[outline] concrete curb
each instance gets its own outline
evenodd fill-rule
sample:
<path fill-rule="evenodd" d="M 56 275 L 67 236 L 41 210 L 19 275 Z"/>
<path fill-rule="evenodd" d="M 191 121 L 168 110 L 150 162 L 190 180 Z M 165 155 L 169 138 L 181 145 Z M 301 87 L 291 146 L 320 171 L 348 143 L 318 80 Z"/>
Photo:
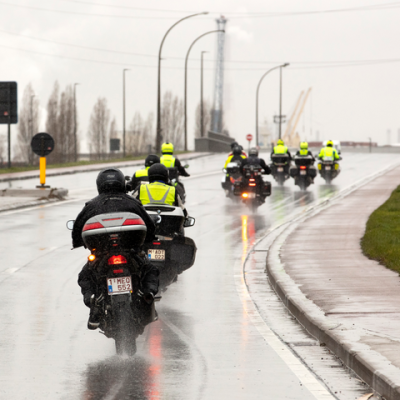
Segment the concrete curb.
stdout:
<path fill-rule="evenodd" d="M 65 168 L 47 169 L 46 174 L 47 177 L 55 176 L 68 175 L 79 173 L 95 172 L 112 165 L 113 166 L 119 168 L 142 166 L 144 159 L 140 160 L 136 160 L 132 161 L 120 162 L 113 164 L 111 161 L 110 163 L 94 164 L 86 166 L 66 167 Z M 4 174 L 5 176 L 0 175 L 0 182 L 6 182 L 10 181 L 31 179 L 35 178 L 39 178 L 39 171 L 26 171 L 24 176 L 24 172 L 19 172 Z M 212 155 L 215 153 L 205 153 L 203 154 L 190 156 L 190 154 L 183 154 L 179 155 L 179 159 L 188 161 Z M 188 155 L 188 157 L 184 156 Z"/>
<path fill-rule="evenodd" d="M 271 285 L 288 310 L 305 329 L 323 345 L 325 345 L 364 381 L 385 399 L 400 400 L 400 370 L 389 363 L 385 357 L 357 341 L 361 336 L 367 334 L 363 330 L 345 326 L 331 317 L 327 317 L 322 310 L 302 293 L 299 287 L 286 272 L 280 258 L 280 251 L 287 238 L 296 228 L 300 223 L 324 210 L 334 204 L 335 200 L 345 197 L 357 189 L 390 170 L 397 167 L 400 163 L 396 163 L 350 186 L 332 198 L 309 208 L 301 215 L 292 217 L 260 238 L 250 251 L 254 250 L 267 236 L 279 229 L 284 229 L 277 236 L 270 247 L 266 261 L 266 269 Z M 243 266 L 243 273 L 245 270 L 245 262 Z"/>

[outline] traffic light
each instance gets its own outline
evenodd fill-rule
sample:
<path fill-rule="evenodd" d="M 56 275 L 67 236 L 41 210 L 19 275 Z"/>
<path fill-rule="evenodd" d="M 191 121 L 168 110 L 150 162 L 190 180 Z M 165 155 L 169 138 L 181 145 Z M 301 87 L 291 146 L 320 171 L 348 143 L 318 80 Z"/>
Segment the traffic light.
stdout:
<path fill-rule="evenodd" d="M 16 124 L 18 121 L 17 94 L 17 82 L 0 82 L 0 124 Z"/>

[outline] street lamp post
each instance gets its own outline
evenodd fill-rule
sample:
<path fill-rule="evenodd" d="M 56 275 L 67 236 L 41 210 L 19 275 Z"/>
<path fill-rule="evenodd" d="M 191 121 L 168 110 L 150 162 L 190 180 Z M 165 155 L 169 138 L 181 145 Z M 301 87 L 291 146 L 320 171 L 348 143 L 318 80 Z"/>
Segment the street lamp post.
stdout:
<path fill-rule="evenodd" d="M 127 156 L 126 155 L 126 127 L 125 129 L 126 123 L 126 117 L 125 98 L 125 72 L 130 70 L 128 69 L 123 69 L 123 157 Z"/>
<path fill-rule="evenodd" d="M 168 34 L 176 25 L 185 20 L 196 16 L 209 14 L 207 12 L 201 12 L 203 13 L 198 13 L 187 16 L 179 20 L 170 27 L 165 34 L 161 42 L 159 50 L 158 63 L 158 84 L 157 93 L 158 91 L 157 100 L 157 119 L 156 140 L 156 152 L 160 152 L 161 146 L 161 129 L 162 131 L 161 122 L 161 60 L 162 48 L 165 40 Z"/>
<path fill-rule="evenodd" d="M 77 161 L 77 129 L 76 112 L 76 86 L 80 84 L 79 83 L 75 83 L 74 86 L 74 159 L 76 163 Z"/>
<path fill-rule="evenodd" d="M 285 67 L 289 65 L 289 63 L 285 63 L 285 64 L 274 67 L 267 71 L 261 78 L 258 84 L 256 92 L 256 146 L 259 146 L 259 92 L 260 86 L 264 78 L 272 71 L 279 68 Z"/>
<path fill-rule="evenodd" d="M 203 137 L 204 137 L 204 110 L 203 91 L 203 54 L 205 53 L 209 53 L 206 51 L 202 51 L 201 54 L 201 74 L 200 85 L 201 89 L 200 102 L 200 136 Z"/>
<path fill-rule="evenodd" d="M 205 33 L 196 38 L 192 43 L 189 48 L 186 55 L 185 62 L 185 72 L 184 93 L 184 133 L 185 137 L 184 146 L 184 150 L 187 151 L 187 68 L 189 55 L 191 50 L 193 46 L 198 40 L 207 35 L 214 33 L 221 32 L 226 32 L 223 30 L 214 30 Z"/>

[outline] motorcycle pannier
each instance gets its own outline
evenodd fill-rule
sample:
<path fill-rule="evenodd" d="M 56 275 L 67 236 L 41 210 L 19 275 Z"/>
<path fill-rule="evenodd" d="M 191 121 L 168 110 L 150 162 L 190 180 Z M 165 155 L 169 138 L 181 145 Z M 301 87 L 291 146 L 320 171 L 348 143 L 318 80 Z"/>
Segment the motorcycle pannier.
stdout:
<path fill-rule="evenodd" d="M 117 246 L 127 249 L 135 248 L 142 245 L 146 236 L 147 229 L 143 220 L 137 214 L 125 212 L 117 212 L 113 213 L 101 214 L 91 218 L 87 221 L 82 231 L 82 238 L 86 247 L 91 250 L 98 249 L 106 250 L 113 249 Z"/>

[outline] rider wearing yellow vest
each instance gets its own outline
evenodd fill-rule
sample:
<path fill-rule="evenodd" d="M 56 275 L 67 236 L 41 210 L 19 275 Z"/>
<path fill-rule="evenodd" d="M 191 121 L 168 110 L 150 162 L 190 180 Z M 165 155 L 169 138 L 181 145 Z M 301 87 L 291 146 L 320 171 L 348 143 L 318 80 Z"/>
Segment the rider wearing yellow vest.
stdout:
<path fill-rule="evenodd" d="M 184 210 L 185 216 L 187 214 L 180 197 L 174 186 L 168 185 L 168 170 L 163 164 L 154 164 L 148 171 L 149 183 L 142 183 L 138 189 L 133 193 L 133 197 L 138 198 L 143 205 L 150 204 L 162 204 L 166 205 L 179 206 Z"/>
<path fill-rule="evenodd" d="M 148 171 L 149 169 L 153 164 L 160 163 L 160 159 L 157 155 L 151 154 L 146 157 L 145 162 L 145 169 L 137 170 L 133 175 L 131 180 L 128 184 L 127 182 L 127 187 L 130 186 L 131 190 L 134 190 L 140 183 L 144 182 L 148 182 Z"/>
<path fill-rule="evenodd" d="M 301 150 L 297 151 L 296 156 L 311 156 L 315 162 L 315 159 L 311 151 L 309 150 L 308 149 L 308 143 L 306 142 L 301 142 L 300 145 L 300 149 Z"/>
<path fill-rule="evenodd" d="M 188 177 L 190 176 L 185 169 L 181 164 L 179 160 L 173 156 L 174 147 L 172 143 L 167 142 L 162 144 L 161 149 L 162 155 L 160 159 L 160 163 L 164 165 L 168 168 L 177 168 L 178 171 L 180 175 Z"/>
<path fill-rule="evenodd" d="M 326 156 L 334 161 L 336 161 L 340 159 L 340 157 L 337 151 L 333 146 L 333 142 L 330 140 L 328 140 L 326 146 L 327 147 L 322 148 L 319 154 L 318 158 L 322 160 L 325 160 Z"/>
<path fill-rule="evenodd" d="M 235 146 L 233 149 L 233 154 L 228 156 L 228 157 L 224 165 L 225 170 L 230 162 L 238 161 L 240 166 L 242 159 L 246 159 L 246 156 L 242 154 L 242 149 L 239 147 L 241 146 Z"/>
<path fill-rule="evenodd" d="M 288 154 L 289 158 L 290 159 L 291 159 L 291 155 L 287 147 L 288 146 L 285 146 L 283 141 L 282 139 L 278 139 L 276 147 L 275 145 L 272 152 L 271 151 L 271 156 L 274 154 Z"/>

